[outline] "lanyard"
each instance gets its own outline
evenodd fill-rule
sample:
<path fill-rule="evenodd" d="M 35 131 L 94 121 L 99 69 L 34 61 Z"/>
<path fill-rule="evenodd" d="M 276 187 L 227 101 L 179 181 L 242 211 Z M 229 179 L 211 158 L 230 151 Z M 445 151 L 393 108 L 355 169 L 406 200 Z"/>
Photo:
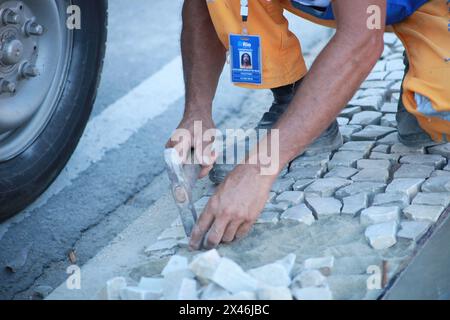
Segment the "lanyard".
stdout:
<path fill-rule="evenodd" d="M 243 34 L 246 35 L 248 34 L 247 25 L 246 25 L 248 18 L 249 13 L 248 2 L 250 0 L 240 0 L 241 8 L 240 13 L 242 18 L 243 30 Z"/>

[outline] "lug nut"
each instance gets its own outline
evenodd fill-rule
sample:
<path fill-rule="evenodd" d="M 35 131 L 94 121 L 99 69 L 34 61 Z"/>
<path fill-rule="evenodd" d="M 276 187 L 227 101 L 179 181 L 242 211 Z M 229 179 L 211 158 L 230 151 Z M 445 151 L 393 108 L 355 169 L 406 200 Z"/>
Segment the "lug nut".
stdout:
<path fill-rule="evenodd" d="M 20 71 L 22 76 L 22 77 L 26 78 L 35 77 L 39 75 L 39 71 L 37 67 L 34 65 L 28 62 L 25 62 L 22 66 Z"/>
<path fill-rule="evenodd" d="M 3 80 L 1 81 L 0 82 L 0 93 L 15 93 L 16 89 L 16 84 L 7 80 Z"/>
<path fill-rule="evenodd" d="M 5 9 L 2 15 L 2 22 L 5 24 L 17 24 L 20 22 L 20 18 L 18 14 L 16 14 L 13 10 L 9 9 Z"/>
<path fill-rule="evenodd" d="M 31 20 L 27 22 L 25 26 L 25 31 L 27 35 L 41 36 L 43 34 L 44 30 L 43 26 Z"/>

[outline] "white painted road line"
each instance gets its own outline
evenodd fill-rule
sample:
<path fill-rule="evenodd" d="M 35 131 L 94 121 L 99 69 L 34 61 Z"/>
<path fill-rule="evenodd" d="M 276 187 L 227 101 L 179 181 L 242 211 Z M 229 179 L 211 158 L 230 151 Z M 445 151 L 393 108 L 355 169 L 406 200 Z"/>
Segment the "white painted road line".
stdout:
<path fill-rule="evenodd" d="M 167 64 L 161 69 L 117 101 L 106 108 L 98 115 L 90 120 L 75 152 L 66 167 L 46 192 L 34 203 L 23 212 L 9 222 L 17 222 L 25 217 L 33 210 L 42 206 L 52 197 L 71 185 L 72 181 L 93 164 L 101 160 L 108 151 L 115 149 L 124 143 L 143 126 L 156 117 L 166 111 L 168 107 L 184 96 L 184 84 L 182 74 L 182 64 L 181 55 L 177 57 Z"/>

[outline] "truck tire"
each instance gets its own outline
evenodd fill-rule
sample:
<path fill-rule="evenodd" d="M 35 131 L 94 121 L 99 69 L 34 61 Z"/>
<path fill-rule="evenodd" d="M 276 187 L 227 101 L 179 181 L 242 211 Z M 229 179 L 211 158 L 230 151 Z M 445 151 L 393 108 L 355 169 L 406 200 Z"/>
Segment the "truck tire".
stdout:
<path fill-rule="evenodd" d="M 64 167 L 74 151 L 85 128 L 94 103 L 104 59 L 107 30 L 107 0 L 21 0 L 0 0 L 0 221 L 3 221 L 24 209 L 41 195 L 55 179 Z"/>

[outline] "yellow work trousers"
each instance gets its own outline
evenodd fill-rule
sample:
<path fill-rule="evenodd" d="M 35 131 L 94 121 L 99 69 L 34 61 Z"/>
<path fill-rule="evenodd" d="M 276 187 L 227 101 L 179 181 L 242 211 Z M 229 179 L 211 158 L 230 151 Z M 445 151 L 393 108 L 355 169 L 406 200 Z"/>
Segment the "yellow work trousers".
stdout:
<path fill-rule="evenodd" d="M 403 102 L 407 110 L 416 116 L 421 127 L 436 141 L 441 141 L 446 138 L 450 142 L 450 122 L 445 120 L 441 117 L 425 115 L 418 111 L 414 94 L 417 93 L 429 99 L 434 110 L 438 112 L 450 112 L 450 33 L 448 25 L 450 21 L 449 8 L 446 0 L 430 0 L 412 15 L 400 23 L 394 25 L 389 29 L 394 31 L 405 47 L 410 65 L 403 84 Z M 297 38 L 289 29 L 288 21 L 283 14 L 284 9 L 313 22 L 330 27 L 334 27 L 336 22 L 320 20 L 301 11 L 292 6 L 290 0 L 249 0 L 249 7 L 250 14 L 247 25 L 248 33 L 261 36 L 263 79 L 262 85 L 239 84 L 239 86 L 256 89 L 275 88 L 292 83 L 302 78 L 308 71 L 302 55 L 301 45 Z M 229 48 L 228 37 L 231 32 L 237 34 L 242 32 L 242 19 L 240 15 L 240 0 L 208 0 L 207 3 L 212 20 L 218 35 L 225 47 Z"/>

